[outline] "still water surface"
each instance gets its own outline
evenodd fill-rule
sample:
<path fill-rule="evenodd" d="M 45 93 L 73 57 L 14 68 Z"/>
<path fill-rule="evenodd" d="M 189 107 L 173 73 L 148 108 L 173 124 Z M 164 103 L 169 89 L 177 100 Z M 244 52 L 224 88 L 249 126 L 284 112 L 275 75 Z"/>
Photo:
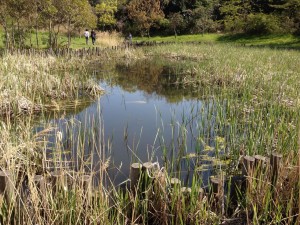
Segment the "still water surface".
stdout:
<path fill-rule="evenodd" d="M 49 138 L 48 157 L 57 157 L 52 151 L 53 147 L 62 150 L 64 159 L 78 162 L 73 167 L 77 168 L 83 166 L 87 169 L 97 170 L 98 166 L 109 158 L 109 164 L 108 173 L 111 180 L 117 185 L 128 178 L 130 163 L 135 162 L 157 161 L 172 171 L 174 176 L 180 177 L 184 182 L 190 184 L 192 180 L 192 176 L 195 172 L 203 178 L 205 184 L 207 179 L 213 172 L 213 162 L 210 157 L 216 156 L 216 136 L 215 132 L 217 124 L 216 120 L 218 113 L 222 113 L 222 109 L 211 99 L 202 100 L 194 90 L 171 84 L 170 80 L 175 79 L 174 71 L 165 65 L 156 66 L 156 72 L 151 69 L 154 65 L 147 65 L 141 64 L 130 66 L 119 65 L 110 71 L 105 71 L 105 75 L 110 72 L 112 76 L 105 76 L 100 67 L 97 78 L 101 87 L 105 89 L 105 94 L 89 104 L 73 113 L 64 115 L 50 121 L 52 125 L 57 127 Z M 217 152 L 223 153 L 224 149 L 220 147 Z M 58 138 L 57 134 L 62 134 Z M 206 158 L 204 155 L 211 156 Z"/>

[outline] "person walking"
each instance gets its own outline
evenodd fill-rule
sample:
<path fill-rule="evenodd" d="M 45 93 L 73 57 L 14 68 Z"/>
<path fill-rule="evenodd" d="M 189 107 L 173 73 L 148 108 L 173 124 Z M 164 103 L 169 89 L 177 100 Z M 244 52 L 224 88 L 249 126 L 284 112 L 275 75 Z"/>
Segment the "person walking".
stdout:
<path fill-rule="evenodd" d="M 88 40 L 90 35 L 88 29 L 86 29 L 84 33 L 84 34 L 86 41 L 86 45 L 88 45 Z"/>
<path fill-rule="evenodd" d="M 128 37 L 129 43 L 129 45 L 132 45 L 132 34 L 130 32 Z"/>
<path fill-rule="evenodd" d="M 92 43 L 94 46 L 96 39 L 96 33 L 93 28 L 91 32 Z"/>

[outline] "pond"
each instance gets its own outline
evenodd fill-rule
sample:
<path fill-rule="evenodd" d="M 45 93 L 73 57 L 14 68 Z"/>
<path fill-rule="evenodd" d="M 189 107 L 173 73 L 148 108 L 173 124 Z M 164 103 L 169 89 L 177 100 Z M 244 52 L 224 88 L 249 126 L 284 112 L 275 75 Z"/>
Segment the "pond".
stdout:
<path fill-rule="evenodd" d="M 113 66 L 97 65 L 91 76 L 98 80 L 101 87 L 105 89 L 105 94 L 92 102 L 87 102 L 74 110 L 53 116 L 47 121 L 55 128 L 49 138 L 47 157 L 58 160 L 70 161 L 74 170 L 82 167 L 86 170 L 99 171 L 99 165 L 107 165 L 108 182 L 112 182 L 117 185 L 127 180 L 129 175 L 130 165 L 134 162 L 158 162 L 168 170 L 174 177 L 178 177 L 189 186 L 195 173 L 206 184 L 209 176 L 213 174 L 215 170 L 222 169 L 225 163 L 224 156 L 227 150 L 225 146 L 225 130 L 229 128 L 220 124 L 226 119 L 226 101 L 221 101 L 209 95 L 203 96 L 202 89 L 192 86 L 183 86 L 178 82 L 180 73 L 185 72 L 175 64 L 165 64 L 161 62 L 144 60 L 131 63 L 120 62 Z M 44 129 L 44 125 L 37 127 L 37 131 Z"/>

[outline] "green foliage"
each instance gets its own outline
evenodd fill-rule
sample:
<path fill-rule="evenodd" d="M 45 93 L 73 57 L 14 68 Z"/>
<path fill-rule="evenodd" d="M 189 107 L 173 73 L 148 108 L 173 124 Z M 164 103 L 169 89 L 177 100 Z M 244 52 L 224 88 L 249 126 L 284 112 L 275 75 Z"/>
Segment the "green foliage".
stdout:
<path fill-rule="evenodd" d="M 213 21 L 212 16 L 212 12 L 213 8 L 212 7 L 208 7 L 200 6 L 194 10 L 193 13 L 193 20 L 194 22 L 193 29 L 195 33 L 202 33 L 202 34 L 206 32 L 216 32 L 218 28 L 217 23 Z"/>
<path fill-rule="evenodd" d="M 249 34 L 267 34 L 276 33 L 280 32 L 280 28 L 279 23 L 276 17 L 272 15 L 268 15 L 261 13 L 257 13 L 259 14 L 251 14 L 247 17 L 247 21 L 245 25 L 245 32 Z"/>
<path fill-rule="evenodd" d="M 185 24 L 184 25 L 184 20 L 183 16 L 179 13 L 174 13 L 169 16 L 170 26 L 170 27 L 174 32 L 175 36 L 177 36 L 178 30 L 181 30 L 179 29 L 184 28 Z"/>
<path fill-rule="evenodd" d="M 111 27 L 115 25 L 116 25 L 117 20 L 116 22 L 115 14 L 117 10 L 117 1 L 113 0 L 105 0 L 98 4 L 96 5 L 95 9 L 98 16 L 98 23 L 99 27 L 103 27 L 103 28 L 107 26 Z"/>
<path fill-rule="evenodd" d="M 225 0 L 220 8 L 220 10 L 221 14 L 224 18 L 223 22 L 225 31 L 234 32 L 242 32 L 245 26 L 246 19 L 248 14 L 250 13 L 251 9 L 250 3 L 248 1 L 236 0 Z"/>

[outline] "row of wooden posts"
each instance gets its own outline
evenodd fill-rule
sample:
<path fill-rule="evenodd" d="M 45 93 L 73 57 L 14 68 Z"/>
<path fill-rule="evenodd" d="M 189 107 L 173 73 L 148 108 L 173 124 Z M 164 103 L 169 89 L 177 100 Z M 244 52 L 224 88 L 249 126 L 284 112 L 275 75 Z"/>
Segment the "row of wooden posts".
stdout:
<path fill-rule="evenodd" d="M 74 171 L 61 170 L 57 170 L 48 173 L 44 175 L 36 175 L 32 178 L 34 185 L 38 191 L 41 196 L 46 197 L 47 191 L 51 191 L 54 195 L 58 190 L 71 190 L 72 185 L 77 185 L 80 189 L 85 191 L 86 193 L 90 193 L 92 189 L 92 174 L 84 174 L 82 175 L 78 174 Z M 28 189 L 28 182 L 27 187 L 22 185 L 23 180 L 29 178 L 23 173 L 19 173 L 13 174 L 5 169 L 0 172 L 0 195 L 3 195 L 8 205 L 10 205 L 17 200 L 17 196 L 20 197 L 21 195 L 16 193 L 17 187 L 21 187 L 20 193 L 26 191 L 23 189 Z"/>
<path fill-rule="evenodd" d="M 113 46 L 110 48 L 105 48 L 95 47 L 78 49 L 64 48 L 59 48 L 54 50 L 52 49 L 14 49 L 6 50 L 6 53 L 13 54 L 23 55 L 32 56 L 38 56 L 36 55 L 43 57 L 51 56 L 60 57 L 79 57 L 84 58 L 82 57 L 96 56 L 100 56 L 104 53 L 106 53 L 109 51 L 125 50 L 126 49 L 133 46 L 123 45 L 125 46 Z"/>
<path fill-rule="evenodd" d="M 198 193 L 199 199 L 202 199 L 206 196 L 210 201 L 214 209 L 220 213 L 224 213 L 224 197 L 230 198 L 230 201 L 237 202 L 237 193 L 245 193 L 249 187 L 251 189 L 251 180 L 254 177 L 258 177 L 266 166 L 270 165 L 271 176 L 270 177 L 272 185 L 275 186 L 278 178 L 282 156 L 282 154 L 272 153 L 269 160 L 266 157 L 258 155 L 253 156 L 243 156 L 241 162 L 241 175 L 226 177 L 210 177 L 210 185 L 207 187 L 199 188 Z M 145 163 L 133 163 L 130 167 L 130 186 L 127 188 L 135 195 L 141 195 L 148 189 L 147 185 L 157 186 L 152 191 L 160 191 L 167 193 L 169 189 L 174 189 L 179 190 L 183 195 L 188 196 L 190 195 L 192 191 L 190 187 L 181 187 L 181 181 L 177 178 L 170 178 L 164 168 L 160 168 L 158 163 L 147 162 Z M 61 170 L 51 172 L 46 175 L 34 175 L 33 180 L 41 195 L 46 195 L 46 191 L 51 189 L 54 194 L 59 189 L 63 189 L 68 190 L 68 187 L 75 183 L 86 192 L 91 192 L 92 188 L 92 175 L 87 174 L 79 175 L 76 172 L 72 173 Z M 9 171 L 3 170 L 0 173 L 0 194 L 3 194 L 8 204 L 15 201 L 16 196 L 15 192 L 18 178 L 15 178 Z M 230 193 L 230 196 L 225 196 L 225 193 Z"/>
<path fill-rule="evenodd" d="M 251 156 L 242 156 L 239 163 L 241 170 L 241 174 L 225 177 L 211 176 L 209 180 L 209 186 L 198 189 L 198 199 L 202 199 L 206 197 L 213 209 L 219 213 L 224 214 L 224 202 L 227 198 L 227 204 L 236 205 L 241 197 L 245 194 L 247 190 L 251 189 L 251 183 L 253 178 L 265 178 L 263 174 L 267 167 L 270 169 L 270 181 L 273 187 L 276 185 L 281 163 L 282 155 L 275 152 L 271 154 L 270 158 L 259 155 Z M 185 197 L 191 195 L 192 189 L 189 187 L 185 187 L 181 186 L 181 181 L 177 178 L 168 178 L 166 174 L 159 170 L 159 166 L 155 163 L 147 162 L 143 164 L 139 163 L 132 163 L 130 170 L 130 178 L 131 182 L 130 189 L 133 193 L 144 191 L 140 182 L 144 182 L 145 176 L 155 184 L 155 179 L 158 179 L 161 186 L 164 190 L 168 187 L 172 188 L 177 187 Z"/>

